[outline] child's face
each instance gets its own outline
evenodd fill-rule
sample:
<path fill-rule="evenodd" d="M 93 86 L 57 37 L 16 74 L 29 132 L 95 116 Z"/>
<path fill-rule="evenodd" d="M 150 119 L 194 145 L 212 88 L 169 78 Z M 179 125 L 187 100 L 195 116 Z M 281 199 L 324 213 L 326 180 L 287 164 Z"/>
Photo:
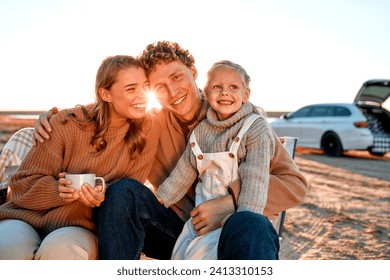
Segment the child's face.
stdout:
<path fill-rule="evenodd" d="M 208 92 L 206 92 L 207 100 L 212 108 L 216 111 L 219 120 L 224 120 L 230 117 L 234 114 L 240 109 L 242 104 L 248 101 L 250 93 L 250 91 L 245 85 L 242 79 L 239 74 L 234 71 L 230 69 L 225 69 L 221 68 L 214 71 L 209 78 L 209 83 Z"/>

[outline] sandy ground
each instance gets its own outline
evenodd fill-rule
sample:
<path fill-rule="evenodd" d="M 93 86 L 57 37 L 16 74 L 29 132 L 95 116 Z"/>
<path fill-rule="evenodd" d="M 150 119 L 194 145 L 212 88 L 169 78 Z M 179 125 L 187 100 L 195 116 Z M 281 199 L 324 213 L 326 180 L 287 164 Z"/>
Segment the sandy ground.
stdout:
<path fill-rule="evenodd" d="M 349 152 L 340 158 L 333 158 L 323 155 L 317 151 L 298 148 L 295 160 L 298 166 L 309 182 L 309 191 L 305 203 L 287 211 L 281 248 L 280 258 L 292 260 L 300 259 L 311 260 L 327 259 L 346 260 L 371 260 L 390 259 L 390 154 L 388 153 L 383 157 L 373 157 L 367 152 Z"/>
<path fill-rule="evenodd" d="M 327 157 L 318 151 L 298 148 L 295 159 L 296 163 L 309 182 L 309 190 L 307 198 L 303 204 L 288 210 L 286 216 L 280 254 L 281 259 L 295 260 L 299 259 L 310 260 L 329 259 L 344 260 L 348 259 L 367 260 L 390 259 L 390 152 L 383 157 L 374 157 L 365 152 L 347 152 L 344 157 L 336 158 Z M 33 120 L 15 120 L 0 115 L 0 150 L 13 132 L 20 128 L 33 125 Z"/>

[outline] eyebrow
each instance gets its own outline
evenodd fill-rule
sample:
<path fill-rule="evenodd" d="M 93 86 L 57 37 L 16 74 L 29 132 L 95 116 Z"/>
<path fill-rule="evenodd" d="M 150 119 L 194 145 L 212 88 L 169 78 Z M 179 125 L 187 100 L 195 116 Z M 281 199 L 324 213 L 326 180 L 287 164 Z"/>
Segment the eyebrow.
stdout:
<path fill-rule="evenodd" d="M 133 84 L 128 84 L 123 87 L 126 88 L 133 87 L 139 85 L 136 83 L 131 83 Z"/>
<path fill-rule="evenodd" d="M 164 81 L 162 82 L 160 82 L 153 85 L 153 87 L 158 87 L 163 85 L 167 83 Z M 179 71 L 175 70 L 176 71 L 168 75 L 168 78 L 171 78 L 176 75 Z"/>
<path fill-rule="evenodd" d="M 172 77 L 178 74 L 179 73 L 181 72 L 179 70 L 175 70 L 172 74 L 169 75 L 169 77 Z"/>

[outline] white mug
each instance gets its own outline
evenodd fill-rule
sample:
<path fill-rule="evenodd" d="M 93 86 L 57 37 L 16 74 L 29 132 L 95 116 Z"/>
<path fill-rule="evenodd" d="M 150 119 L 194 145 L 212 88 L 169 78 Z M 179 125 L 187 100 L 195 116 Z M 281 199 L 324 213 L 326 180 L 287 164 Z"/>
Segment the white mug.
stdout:
<path fill-rule="evenodd" d="M 102 194 L 103 193 L 105 192 L 106 186 L 105 181 L 103 177 L 98 177 L 97 178 L 95 174 L 67 174 L 66 173 L 65 178 L 71 180 L 72 184 L 69 186 L 79 190 L 84 183 L 88 183 L 91 187 L 95 187 L 98 180 L 103 186 Z"/>

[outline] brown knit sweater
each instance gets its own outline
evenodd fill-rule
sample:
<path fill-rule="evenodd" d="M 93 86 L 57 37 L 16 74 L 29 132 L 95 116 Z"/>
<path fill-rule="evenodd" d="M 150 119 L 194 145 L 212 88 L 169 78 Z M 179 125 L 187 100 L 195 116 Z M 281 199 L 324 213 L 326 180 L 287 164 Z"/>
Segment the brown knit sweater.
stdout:
<path fill-rule="evenodd" d="M 270 127 L 265 117 L 263 116 L 256 120 L 242 137 L 238 151 L 239 172 L 239 176 L 241 180 L 241 189 L 238 201 L 238 211 L 248 210 L 263 214 L 267 198 L 269 179 L 269 165 L 274 153 L 274 138 Z M 247 117 L 253 113 L 258 113 L 257 109 L 249 102 L 243 104 L 239 111 L 229 118 L 219 122 L 215 111 L 210 107 L 207 113 L 207 118 L 200 123 L 194 130 L 195 135 L 201 150 L 205 153 L 212 153 L 228 151 Z M 191 145 L 187 144 L 187 148 L 183 154 L 175 168 L 170 175 L 159 188 L 157 193 L 164 201 L 164 205 L 168 207 L 175 203 L 184 196 L 198 176 L 197 164 L 195 156 L 192 151 Z"/>
<path fill-rule="evenodd" d="M 127 122 L 123 126 L 109 128 L 105 137 L 107 141 L 107 146 L 105 150 L 97 154 L 94 149 L 89 143 L 93 134 L 93 126 L 82 128 L 70 119 L 66 124 L 62 124 L 65 115 L 72 111 L 78 116 L 83 116 L 80 107 L 69 110 L 63 110 L 50 119 L 53 130 L 50 139 L 33 147 L 22 163 L 18 172 L 10 179 L 11 196 L 10 201 L 0 206 L 0 220 L 7 219 L 18 219 L 26 221 L 43 235 L 45 235 L 58 228 L 66 226 L 80 226 L 95 232 L 96 228 L 93 218 L 93 210 L 77 201 L 66 203 L 59 197 L 58 184 L 58 176 L 59 172 L 78 173 L 93 173 L 104 178 L 108 184 L 117 179 L 131 177 L 144 183 L 151 169 L 151 165 L 157 150 L 160 128 L 156 119 L 149 116 L 145 121 L 142 129 L 147 141 L 141 156 L 131 159 L 128 144 L 125 143 L 124 138 L 130 126 Z"/>

